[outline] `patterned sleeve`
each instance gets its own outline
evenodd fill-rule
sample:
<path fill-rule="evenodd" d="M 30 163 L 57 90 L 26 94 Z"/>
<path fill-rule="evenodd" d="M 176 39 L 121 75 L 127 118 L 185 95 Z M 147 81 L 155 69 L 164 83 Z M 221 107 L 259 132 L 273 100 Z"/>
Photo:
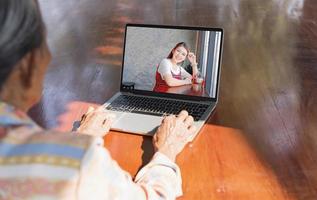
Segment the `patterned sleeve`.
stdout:
<path fill-rule="evenodd" d="M 180 171 L 179 167 L 173 162 L 163 154 L 157 152 L 153 157 L 150 163 L 149 163 L 144 167 L 140 170 L 135 179 L 136 183 L 140 185 L 145 188 L 147 193 L 148 199 L 174 199 L 182 195 L 182 189 L 181 187 L 182 183 Z"/>
<path fill-rule="evenodd" d="M 108 151 L 103 146 L 103 142 L 102 138 L 98 138 L 88 151 L 83 161 L 77 191 L 79 200 L 93 199 L 97 200 L 114 199 L 174 199 L 182 194 L 181 185 L 181 179 L 179 167 L 162 154 L 158 153 L 155 154 L 151 162 L 142 169 L 136 176 L 136 182 L 134 182 L 129 174 L 121 169 L 117 163 L 112 159 Z"/>

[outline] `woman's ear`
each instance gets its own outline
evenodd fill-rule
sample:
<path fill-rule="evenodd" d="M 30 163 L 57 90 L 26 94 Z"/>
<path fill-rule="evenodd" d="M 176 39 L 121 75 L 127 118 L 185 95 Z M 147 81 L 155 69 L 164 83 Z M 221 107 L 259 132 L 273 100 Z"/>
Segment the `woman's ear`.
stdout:
<path fill-rule="evenodd" d="M 32 85 L 32 78 L 34 70 L 35 58 L 34 52 L 29 52 L 20 62 L 18 68 L 20 76 L 21 85 L 26 89 L 30 88 Z"/>
<path fill-rule="evenodd" d="M 17 107 L 24 111 L 27 111 L 33 103 L 34 95 L 32 89 L 34 82 L 32 84 L 32 79 L 34 79 L 36 63 L 34 63 L 35 59 L 33 53 L 28 53 L 14 66 L 13 70 L 7 79 L 3 86 L 0 94 L 0 98 L 4 101 L 9 103 L 16 107 Z"/>

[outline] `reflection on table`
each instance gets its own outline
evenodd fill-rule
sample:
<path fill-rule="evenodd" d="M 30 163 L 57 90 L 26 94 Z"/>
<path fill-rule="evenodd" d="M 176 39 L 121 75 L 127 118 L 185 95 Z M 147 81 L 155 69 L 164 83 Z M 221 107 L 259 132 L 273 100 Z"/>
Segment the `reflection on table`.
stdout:
<path fill-rule="evenodd" d="M 165 92 L 167 93 L 180 94 L 185 95 L 200 96 L 207 97 L 209 96 L 205 88 L 202 84 L 192 84 L 190 85 L 185 85 L 181 86 L 171 87 Z"/>

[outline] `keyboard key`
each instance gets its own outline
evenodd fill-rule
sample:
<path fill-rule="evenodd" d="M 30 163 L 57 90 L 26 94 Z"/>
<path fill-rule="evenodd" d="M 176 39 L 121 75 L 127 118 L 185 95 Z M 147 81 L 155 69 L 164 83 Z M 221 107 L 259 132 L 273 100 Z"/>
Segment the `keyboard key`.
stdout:
<path fill-rule="evenodd" d="M 155 98 L 139 96 L 121 95 L 117 98 L 109 105 L 105 108 L 107 109 L 115 111 L 130 112 L 134 113 L 147 114 L 159 116 L 167 115 L 172 114 L 178 114 L 182 110 L 187 110 L 190 115 L 192 115 L 195 121 L 198 121 L 204 113 L 209 105 L 196 103 L 186 102 L 174 100 Z"/>

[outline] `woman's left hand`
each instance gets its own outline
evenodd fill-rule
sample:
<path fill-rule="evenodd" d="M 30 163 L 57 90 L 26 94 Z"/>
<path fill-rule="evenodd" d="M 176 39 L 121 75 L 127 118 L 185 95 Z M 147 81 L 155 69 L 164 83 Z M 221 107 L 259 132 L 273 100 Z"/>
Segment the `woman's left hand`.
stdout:
<path fill-rule="evenodd" d="M 197 66 L 196 57 L 194 53 L 190 52 L 188 55 L 188 59 L 190 62 L 192 66 Z"/>
<path fill-rule="evenodd" d="M 110 128 L 111 125 L 115 117 L 114 115 L 105 110 L 103 106 L 98 107 L 100 108 L 95 109 L 91 107 L 90 106 L 86 114 L 84 114 L 80 123 L 80 127 L 77 130 L 78 132 L 89 135 L 95 136 L 99 136 L 103 137 L 104 136 L 109 132 Z"/>

